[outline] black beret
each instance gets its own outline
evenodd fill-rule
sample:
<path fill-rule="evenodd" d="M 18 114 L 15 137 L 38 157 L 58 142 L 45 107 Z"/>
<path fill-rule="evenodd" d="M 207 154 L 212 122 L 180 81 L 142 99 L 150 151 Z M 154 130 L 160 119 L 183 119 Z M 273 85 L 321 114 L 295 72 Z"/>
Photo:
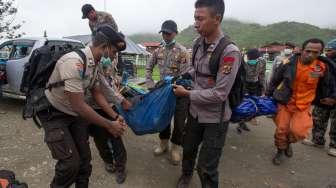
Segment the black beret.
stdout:
<path fill-rule="evenodd" d="M 97 34 L 101 34 L 102 35 L 106 38 L 107 42 L 117 48 L 118 51 L 122 51 L 126 49 L 126 44 L 124 35 L 120 32 L 115 31 L 112 27 L 113 26 L 108 25 L 104 24 L 106 25 L 102 25 L 97 28 Z"/>

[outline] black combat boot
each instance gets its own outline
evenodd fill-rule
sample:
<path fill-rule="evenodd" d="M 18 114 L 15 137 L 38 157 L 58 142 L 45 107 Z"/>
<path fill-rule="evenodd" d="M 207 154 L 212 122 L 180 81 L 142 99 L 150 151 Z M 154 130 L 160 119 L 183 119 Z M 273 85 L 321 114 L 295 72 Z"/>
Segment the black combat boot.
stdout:
<path fill-rule="evenodd" d="M 192 175 L 186 175 L 182 174 L 178 181 L 177 188 L 188 188 L 189 185 L 192 178 Z"/>
<path fill-rule="evenodd" d="M 272 160 L 273 164 L 277 166 L 279 166 L 283 161 L 284 150 L 280 149 L 278 149 L 277 153 L 275 155 Z"/>
<path fill-rule="evenodd" d="M 116 182 L 119 184 L 121 184 L 125 182 L 126 178 L 126 174 L 125 170 L 118 171 L 118 169 L 115 173 Z"/>
<path fill-rule="evenodd" d="M 293 150 L 291 144 L 289 144 L 285 151 L 285 155 L 289 158 L 293 157 Z"/>
<path fill-rule="evenodd" d="M 105 170 L 110 173 L 114 173 L 116 169 L 115 170 L 115 166 L 114 163 L 105 163 Z"/>

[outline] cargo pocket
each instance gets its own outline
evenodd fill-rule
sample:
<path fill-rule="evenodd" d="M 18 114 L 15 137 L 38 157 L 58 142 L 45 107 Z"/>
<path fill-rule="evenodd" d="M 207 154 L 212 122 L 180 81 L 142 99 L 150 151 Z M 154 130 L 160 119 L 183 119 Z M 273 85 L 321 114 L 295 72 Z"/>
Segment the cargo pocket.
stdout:
<path fill-rule="evenodd" d="M 68 158 L 72 156 L 72 152 L 65 140 L 65 134 L 64 130 L 63 130 L 59 128 L 56 129 L 46 130 L 45 135 L 45 141 L 47 144 L 47 145 L 51 152 L 53 158 L 57 160 L 60 160 Z"/>

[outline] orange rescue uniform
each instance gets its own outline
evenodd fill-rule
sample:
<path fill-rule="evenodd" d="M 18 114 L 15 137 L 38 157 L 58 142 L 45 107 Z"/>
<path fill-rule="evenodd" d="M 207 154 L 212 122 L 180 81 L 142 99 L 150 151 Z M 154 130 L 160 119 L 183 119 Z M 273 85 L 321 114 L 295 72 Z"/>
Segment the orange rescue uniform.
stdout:
<path fill-rule="evenodd" d="M 301 63 L 300 58 L 297 63 L 297 67 L 295 79 L 292 86 L 292 90 L 293 92 L 290 100 L 287 105 L 278 104 L 278 111 L 274 119 L 277 127 L 275 133 L 275 145 L 280 149 L 286 149 L 290 143 L 294 143 L 307 137 L 310 129 L 312 128 L 313 124 L 311 110 L 311 104 L 315 97 L 318 84 L 319 78 L 323 76 L 326 68 L 324 64 L 320 61 L 316 60 L 309 65 L 305 65 Z"/>

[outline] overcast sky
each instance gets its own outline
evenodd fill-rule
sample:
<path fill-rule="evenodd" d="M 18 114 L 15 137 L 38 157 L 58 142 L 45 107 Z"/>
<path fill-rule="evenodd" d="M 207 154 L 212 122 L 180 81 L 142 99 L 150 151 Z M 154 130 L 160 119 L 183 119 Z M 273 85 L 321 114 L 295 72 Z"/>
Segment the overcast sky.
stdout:
<path fill-rule="evenodd" d="M 336 0 L 225 0 L 226 6 L 225 17 L 235 18 L 239 20 L 244 21 L 259 23 L 263 25 L 281 21 L 295 21 L 308 23 L 323 27 L 331 27 L 336 28 Z M 22 31 L 26 32 L 26 36 L 42 36 L 44 30 L 47 30 L 49 36 L 57 36 L 57 37 L 90 33 L 88 26 L 88 20 L 81 19 L 81 6 L 86 3 L 90 3 L 98 10 L 104 10 L 104 0 L 16 0 L 15 4 L 18 6 L 18 12 L 16 16 L 17 21 L 25 21 Z M 195 0 L 106 0 L 106 11 L 112 14 L 116 21 L 121 31 L 128 35 L 140 32 L 158 32 L 162 22 L 167 19 L 172 19 L 176 21 L 180 31 L 193 23 L 194 4 Z"/>

